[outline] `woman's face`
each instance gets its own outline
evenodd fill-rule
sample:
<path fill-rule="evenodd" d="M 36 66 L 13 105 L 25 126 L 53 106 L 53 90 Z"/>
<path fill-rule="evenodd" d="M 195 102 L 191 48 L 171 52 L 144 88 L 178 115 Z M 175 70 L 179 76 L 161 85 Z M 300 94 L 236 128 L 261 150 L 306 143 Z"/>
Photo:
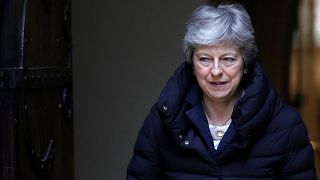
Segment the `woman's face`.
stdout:
<path fill-rule="evenodd" d="M 199 85 L 204 93 L 204 98 L 208 98 L 212 101 L 230 101 L 234 99 L 234 98 L 242 77 L 243 76 L 244 62 L 239 49 L 232 45 L 228 44 L 224 44 L 220 45 L 202 46 L 195 49 L 193 55 L 193 60 L 194 72 Z"/>

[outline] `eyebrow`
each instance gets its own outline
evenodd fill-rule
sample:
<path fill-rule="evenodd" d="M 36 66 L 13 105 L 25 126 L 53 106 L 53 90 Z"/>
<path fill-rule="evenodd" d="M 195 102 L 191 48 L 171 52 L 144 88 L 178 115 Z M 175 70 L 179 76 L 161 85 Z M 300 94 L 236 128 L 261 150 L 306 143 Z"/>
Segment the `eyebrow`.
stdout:
<path fill-rule="evenodd" d="M 233 53 L 229 52 L 231 53 L 225 53 L 220 55 L 219 57 L 224 56 L 233 56 L 235 57 L 242 56 L 237 53 Z M 204 56 L 211 56 L 209 57 L 213 56 L 207 53 L 202 52 L 198 52 L 198 53 L 193 54 L 197 57 Z"/>
<path fill-rule="evenodd" d="M 232 56 L 236 57 L 240 56 L 236 53 L 227 53 L 222 55 L 223 56 Z"/>

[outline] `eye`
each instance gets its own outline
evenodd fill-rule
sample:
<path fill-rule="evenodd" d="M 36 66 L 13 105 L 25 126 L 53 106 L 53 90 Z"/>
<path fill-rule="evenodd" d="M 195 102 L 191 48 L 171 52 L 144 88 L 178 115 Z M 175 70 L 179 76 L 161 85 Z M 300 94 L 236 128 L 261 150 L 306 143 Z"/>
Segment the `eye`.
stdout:
<path fill-rule="evenodd" d="M 202 62 L 209 61 L 209 58 L 205 57 L 199 57 L 199 59 L 198 60 Z"/>
<path fill-rule="evenodd" d="M 212 60 L 210 58 L 206 57 L 199 57 L 198 60 L 200 64 L 201 65 L 205 67 L 211 66 L 210 65 Z"/>
<path fill-rule="evenodd" d="M 223 65 L 229 67 L 227 66 L 231 66 L 236 63 L 237 59 L 232 57 L 225 57 L 221 59 L 221 60 L 223 64 Z"/>

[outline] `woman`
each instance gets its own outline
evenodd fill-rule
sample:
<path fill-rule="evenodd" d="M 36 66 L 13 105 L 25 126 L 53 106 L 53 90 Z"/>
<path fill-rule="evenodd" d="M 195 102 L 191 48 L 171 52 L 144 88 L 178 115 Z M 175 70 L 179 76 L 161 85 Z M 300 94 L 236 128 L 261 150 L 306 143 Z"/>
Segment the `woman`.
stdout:
<path fill-rule="evenodd" d="M 297 179 L 316 180 L 313 152 L 305 126 L 298 113 L 280 100 L 275 91 L 270 85 L 262 69 L 256 59 L 257 49 L 255 43 L 250 17 L 242 6 L 238 4 L 221 4 L 216 6 L 204 5 L 196 9 L 188 24 L 184 40 L 184 48 L 187 62 L 181 65 L 168 82 L 157 102 L 152 108 L 150 113 L 145 120 L 142 128 L 138 136 L 134 151 L 134 155 L 128 167 L 127 179 L 144 179 L 148 180 L 159 179 L 172 179 L 176 180 L 197 179 L 224 179 L 228 180 L 257 179 Z"/>

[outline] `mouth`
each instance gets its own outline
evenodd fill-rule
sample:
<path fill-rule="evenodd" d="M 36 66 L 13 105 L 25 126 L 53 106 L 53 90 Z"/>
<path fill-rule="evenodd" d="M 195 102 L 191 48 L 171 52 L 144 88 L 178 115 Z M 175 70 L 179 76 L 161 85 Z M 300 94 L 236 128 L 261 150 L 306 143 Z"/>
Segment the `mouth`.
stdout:
<path fill-rule="evenodd" d="M 222 81 L 219 81 L 215 82 L 210 82 L 210 84 L 215 85 L 223 85 L 227 83 L 228 82 Z"/>
<path fill-rule="evenodd" d="M 211 87 L 212 88 L 218 90 L 224 90 L 226 88 L 227 82 L 225 81 L 216 81 L 212 82 L 209 82 L 209 83 Z"/>

